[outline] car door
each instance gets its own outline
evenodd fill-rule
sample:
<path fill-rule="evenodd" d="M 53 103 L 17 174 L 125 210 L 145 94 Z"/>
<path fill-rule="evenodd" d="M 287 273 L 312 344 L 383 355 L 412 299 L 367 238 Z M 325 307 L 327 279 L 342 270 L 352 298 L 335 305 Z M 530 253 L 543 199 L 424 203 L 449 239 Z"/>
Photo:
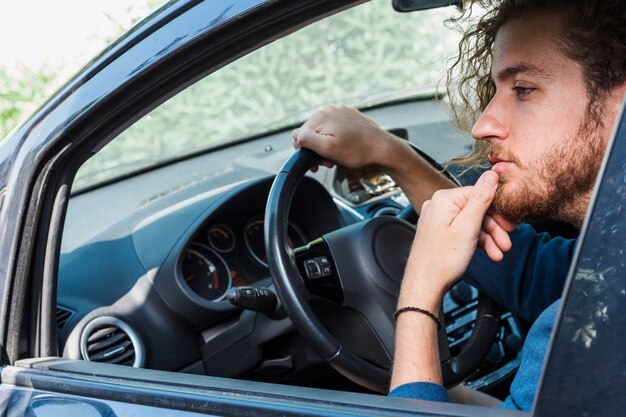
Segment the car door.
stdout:
<path fill-rule="evenodd" d="M 578 241 L 556 326 L 553 332 L 548 358 L 544 368 L 542 381 L 535 405 L 535 414 L 542 416 L 573 415 L 611 416 L 623 414 L 626 404 L 626 396 L 622 387 L 624 367 L 623 349 L 624 331 L 623 321 L 626 297 L 625 260 L 625 244 L 623 230 L 626 218 L 623 211 L 625 195 L 624 188 L 626 169 L 624 156 L 626 151 L 626 115 L 622 105 L 622 112 L 615 128 L 613 139 L 607 149 L 603 166 L 600 172 L 593 199 Z"/>
<path fill-rule="evenodd" d="M 308 22 L 347 6 L 354 2 L 243 1 L 220 4 L 208 2 L 177 2 L 151 17 L 95 62 L 91 69 L 74 79 L 32 119 L 22 126 L 2 148 L 2 202 L 0 244 L 3 283 L 0 331 L 3 349 L 2 392 L 5 406 L 12 414 L 57 415 L 61 409 L 64 414 L 127 415 L 146 413 L 157 415 L 189 415 L 196 412 L 225 415 L 450 415 L 466 416 L 515 415 L 519 413 L 466 406 L 391 399 L 380 396 L 274 385 L 237 380 L 113 366 L 58 358 L 55 336 L 55 274 L 60 244 L 59 231 L 65 215 L 73 174 L 86 155 L 97 151 L 102 144 L 159 103 L 204 75 L 266 42 Z M 569 314 L 596 318 L 598 303 L 614 291 L 602 292 L 592 302 L 578 293 L 579 303 L 570 302 L 573 289 L 590 281 L 589 277 L 616 278 L 611 288 L 620 288 L 618 280 L 621 251 L 599 265 L 593 261 L 599 255 L 591 237 L 596 229 L 603 240 L 606 232 L 621 227 L 619 212 L 605 213 L 622 190 L 616 184 L 625 176 L 619 151 L 625 133 L 619 129 L 603 174 L 610 175 L 605 188 L 600 187 L 582 237 L 577 258 L 594 264 L 577 266 L 569 285 L 566 299 L 536 408 L 537 415 L 553 415 L 570 400 L 558 390 L 564 365 L 552 358 L 569 358 L 573 353 L 558 354 L 574 336 L 565 332 Z M 573 355 L 589 366 L 603 356 L 617 353 L 614 343 L 602 343 L 609 351 L 586 356 L 589 351 L 585 337 Z M 572 407 L 570 415 L 593 415 L 606 401 L 584 400 L 585 407 Z M 621 400 L 618 392 L 607 388 L 612 412 L 618 412 Z M 620 376 L 618 368 L 605 362 L 606 367 L 597 377 Z M 586 315 L 577 313 L 586 307 L 597 308 Z M 613 247 L 620 248 L 619 232 L 615 234 Z"/>

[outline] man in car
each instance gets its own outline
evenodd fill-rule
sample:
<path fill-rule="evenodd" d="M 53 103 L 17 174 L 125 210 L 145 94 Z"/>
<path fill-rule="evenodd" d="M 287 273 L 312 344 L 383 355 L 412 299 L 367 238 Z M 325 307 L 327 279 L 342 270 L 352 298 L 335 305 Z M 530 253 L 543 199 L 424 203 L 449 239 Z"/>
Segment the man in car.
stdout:
<path fill-rule="evenodd" d="M 523 347 L 521 364 L 503 408 L 531 409 L 563 285 L 571 260 L 574 241 L 538 233 L 522 221 L 537 219 L 561 220 L 581 228 L 601 162 L 626 90 L 626 11 L 622 0 L 494 0 L 479 22 L 469 26 L 461 42 L 460 55 L 448 76 L 453 118 L 462 127 L 468 122 L 474 123 L 471 132 L 476 141 L 472 153 L 461 160 L 464 165 L 487 160 L 492 168 L 483 173 L 474 186 L 456 188 L 398 138 L 387 133 L 355 110 L 331 106 L 317 113 L 293 133 L 294 146 L 310 148 L 329 160 L 325 164 L 337 163 L 350 167 L 379 165 L 401 186 L 414 206 L 422 210 L 398 300 L 396 346 L 390 396 L 446 401 L 437 349 L 438 313 L 444 293 L 462 277 L 519 315 L 534 322 Z"/>

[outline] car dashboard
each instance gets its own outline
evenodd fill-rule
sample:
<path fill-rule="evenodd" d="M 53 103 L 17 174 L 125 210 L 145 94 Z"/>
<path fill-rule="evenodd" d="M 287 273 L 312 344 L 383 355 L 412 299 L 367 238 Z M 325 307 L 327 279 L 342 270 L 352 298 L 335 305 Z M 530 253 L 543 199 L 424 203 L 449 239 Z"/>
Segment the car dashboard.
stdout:
<path fill-rule="evenodd" d="M 333 373 L 296 333 L 288 317 L 272 317 L 237 308 L 224 299 L 230 287 L 272 287 L 263 241 L 264 210 L 274 175 L 293 151 L 288 132 L 278 132 L 161 167 L 93 190 L 75 193 L 68 204 L 59 265 L 57 320 L 60 353 L 66 358 L 98 361 L 163 370 L 354 390 L 360 389 Z M 288 240 L 293 249 L 343 226 L 376 216 L 397 214 L 409 203 L 405 196 L 385 174 L 374 169 L 353 170 L 337 167 L 308 174 L 299 186 L 290 209 Z M 385 128 L 399 129 L 416 145 L 438 162 L 466 152 L 470 142 L 460 140 L 438 101 L 413 101 L 370 110 L 366 113 Z M 524 330 L 516 316 L 503 311 L 496 340 L 482 367 L 465 385 L 492 392 L 509 383 L 517 368 Z M 453 355 L 470 336 L 476 314 L 477 290 L 462 282 L 445 295 L 444 308 L 448 341 Z"/>

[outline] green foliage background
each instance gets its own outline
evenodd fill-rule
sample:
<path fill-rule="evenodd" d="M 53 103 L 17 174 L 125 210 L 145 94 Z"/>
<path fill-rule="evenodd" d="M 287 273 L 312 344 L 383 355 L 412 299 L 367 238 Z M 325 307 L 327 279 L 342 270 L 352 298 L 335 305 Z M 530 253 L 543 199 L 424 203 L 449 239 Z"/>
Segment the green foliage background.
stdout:
<path fill-rule="evenodd" d="M 19 122 L 25 116 L 30 113 L 50 94 L 54 84 L 55 79 L 55 75 L 41 71 L 35 71 L 24 68 L 17 74 L 9 73 L 4 67 L 0 67 L 0 139 L 5 137 Z"/>
<path fill-rule="evenodd" d="M 35 69 L 22 65 L 17 65 L 9 70 L 0 64 L 0 140 L 5 137 L 24 119 L 32 113 L 58 88 L 66 81 L 65 76 L 59 76 L 56 70 L 49 68 L 48 62 L 44 60 L 41 68 Z M 104 13 L 111 25 L 106 33 L 77 33 L 76 36 L 82 36 L 92 40 L 96 44 L 106 45 L 139 20 L 149 11 L 157 8 L 164 0 L 129 0 L 122 10 L 118 10 L 114 13 Z M 71 63 L 67 63 L 65 73 L 76 71 L 77 62 L 73 62 L 70 57 Z M 125 16 L 123 21 L 119 21 L 121 15 Z M 32 36 L 42 36 L 33 32 Z M 8 38 L 2 42 L 11 42 Z M 70 55 L 75 51 L 69 50 Z M 61 58 L 68 59 L 67 55 Z"/>
<path fill-rule="evenodd" d="M 457 45 L 458 36 L 444 27 L 444 21 L 455 10 L 450 8 L 417 13 L 400 14 L 392 10 L 390 0 L 376 0 L 322 20 L 249 54 L 212 74 L 166 102 L 125 131 L 85 164 L 78 173 L 75 184 L 78 188 L 132 171 L 159 161 L 226 143 L 258 133 L 295 125 L 304 121 L 311 112 L 326 104 L 366 105 L 373 100 L 396 93 L 415 94 L 427 90 L 432 94 L 442 78 L 447 60 Z"/>
<path fill-rule="evenodd" d="M 390 0 L 375 0 L 314 23 L 249 54 L 212 74 L 171 99 L 141 119 L 111 142 L 81 167 L 74 184 L 75 189 L 132 171 L 158 161 L 209 148 L 258 133 L 295 125 L 303 121 L 316 109 L 326 104 L 343 104 L 360 107 L 398 94 L 407 95 L 434 93 L 442 78 L 446 62 L 456 46 L 458 37 L 444 26 L 444 20 L 455 11 L 451 8 L 404 14 L 393 11 Z M 0 136 L 1 138 L 50 93 L 50 86 L 61 81 L 50 74 L 24 72 L 18 80 L 0 69 Z"/>

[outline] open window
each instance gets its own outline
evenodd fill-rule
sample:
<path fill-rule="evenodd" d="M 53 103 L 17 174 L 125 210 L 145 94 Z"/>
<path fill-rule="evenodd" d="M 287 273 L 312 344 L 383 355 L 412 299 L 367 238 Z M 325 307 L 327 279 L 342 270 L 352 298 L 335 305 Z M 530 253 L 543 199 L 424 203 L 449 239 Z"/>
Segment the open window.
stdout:
<path fill-rule="evenodd" d="M 443 23 L 457 11 L 453 8 L 435 9 L 421 13 L 399 14 L 385 1 L 374 1 L 323 18 L 242 56 L 199 80 L 151 110 L 100 147 L 80 167 L 75 176 L 65 218 L 59 259 L 57 301 L 59 355 L 65 358 L 126 365 L 150 369 L 355 391 L 367 391 L 331 370 L 297 334 L 287 319 L 279 320 L 236 309 L 224 299 L 230 287 L 272 285 L 263 243 L 263 216 L 271 177 L 293 151 L 289 132 L 314 111 L 329 103 L 360 107 L 389 128 L 398 128 L 431 157 L 441 162 L 466 151 L 469 141 L 458 138 L 447 118 L 443 96 L 442 76 L 459 37 Z M 317 173 L 318 185 L 306 183 L 290 220 L 289 236 L 293 246 L 301 246 L 322 235 L 361 218 L 399 212 L 407 203 L 397 186 L 374 191 L 366 187 L 382 175 L 374 170 L 349 170 L 338 168 Z M 518 352 L 505 347 L 504 339 L 512 333 L 523 339 L 523 329 L 509 313 L 493 361 L 472 379 L 478 389 L 507 383 L 516 369 Z M 476 311 L 476 291 L 464 286 L 447 298 L 454 349 L 459 350 L 470 334 Z"/>

